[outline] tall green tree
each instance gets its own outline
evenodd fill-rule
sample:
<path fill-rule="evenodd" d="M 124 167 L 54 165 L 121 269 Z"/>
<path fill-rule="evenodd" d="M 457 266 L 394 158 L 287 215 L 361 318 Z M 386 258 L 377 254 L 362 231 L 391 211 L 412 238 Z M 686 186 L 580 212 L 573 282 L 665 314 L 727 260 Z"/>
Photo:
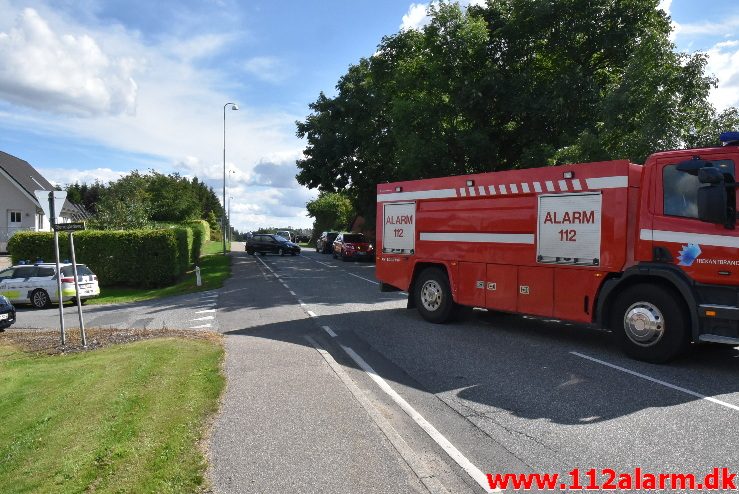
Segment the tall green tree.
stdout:
<path fill-rule="evenodd" d="M 678 53 L 669 39 L 670 21 L 653 0 L 488 0 L 487 4 L 464 9 L 453 3 L 432 4 L 429 24 L 421 30 L 405 30 L 382 40 L 374 56 L 359 61 L 338 81 L 335 96 L 319 95 L 305 121 L 297 122 L 297 135 L 307 141 L 297 177 L 299 183 L 323 192 L 345 192 L 355 209 L 371 223 L 374 217 L 376 184 L 383 182 L 605 159 L 627 158 L 639 162 L 655 150 L 714 143 L 716 127 L 737 121 L 731 110 L 718 116 L 706 98 L 717 81 L 706 74 L 706 55 Z"/>
<path fill-rule="evenodd" d="M 336 230 L 342 231 L 348 229 L 349 224 L 356 214 L 351 204 L 350 200 L 346 195 L 339 193 L 331 193 L 325 192 L 320 194 L 316 199 L 307 203 L 306 206 L 309 216 L 314 217 L 313 232 L 313 236 L 309 242 L 314 243 L 317 238 L 323 231 Z"/>

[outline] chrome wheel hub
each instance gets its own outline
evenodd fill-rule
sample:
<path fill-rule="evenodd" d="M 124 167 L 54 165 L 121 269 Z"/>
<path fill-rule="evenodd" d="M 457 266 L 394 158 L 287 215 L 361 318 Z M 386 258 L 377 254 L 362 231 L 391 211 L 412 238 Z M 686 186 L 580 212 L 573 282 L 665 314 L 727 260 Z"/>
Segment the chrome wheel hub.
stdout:
<path fill-rule="evenodd" d="M 439 283 L 434 280 L 428 280 L 423 285 L 421 289 L 421 303 L 426 310 L 432 312 L 439 308 L 442 302 L 442 289 Z"/>
<path fill-rule="evenodd" d="M 631 341 L 638 345 L 647 347 L 656 344 L 663 337 L 665 324 L 663 315 L 657 307 L 648 302 L 638 302 L 631 305 L 627 310 L 624 317 L 624 329 L 627 336 Z"/>

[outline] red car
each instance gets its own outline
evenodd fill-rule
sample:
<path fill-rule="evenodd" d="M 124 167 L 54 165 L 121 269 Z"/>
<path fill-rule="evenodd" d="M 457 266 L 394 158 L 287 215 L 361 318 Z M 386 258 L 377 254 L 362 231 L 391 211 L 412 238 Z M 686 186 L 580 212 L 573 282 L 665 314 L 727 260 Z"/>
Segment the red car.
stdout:
<path fill-rule="evenodd" d="M 333 258 L 341 257 L 342 260 L 347 261 L 351 259 L 363 259 L 372 260 L 374 257 L 374 246 L 362 233 L 342 233 L 337 236 L 333 243 Z"/>

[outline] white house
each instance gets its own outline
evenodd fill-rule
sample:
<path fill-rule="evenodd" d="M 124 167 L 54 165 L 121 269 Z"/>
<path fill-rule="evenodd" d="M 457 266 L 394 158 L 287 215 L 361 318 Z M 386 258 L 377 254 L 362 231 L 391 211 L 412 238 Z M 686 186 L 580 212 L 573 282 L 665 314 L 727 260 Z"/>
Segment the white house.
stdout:
<path fill-rule="evenodd" d="M 44 215 L 34 194 L 34 190 L 54 190 L 54 187 L 27 162 L 6 153 L 0 151 L 0 252 L 6 252 L 8 239 L 16 232 L 21 230 L 40 231 L 50 231 L 49 219 Z M 61 213 L 62 222 L 74 221 L 83 213 L 80 208 L 66 201 Z"/>

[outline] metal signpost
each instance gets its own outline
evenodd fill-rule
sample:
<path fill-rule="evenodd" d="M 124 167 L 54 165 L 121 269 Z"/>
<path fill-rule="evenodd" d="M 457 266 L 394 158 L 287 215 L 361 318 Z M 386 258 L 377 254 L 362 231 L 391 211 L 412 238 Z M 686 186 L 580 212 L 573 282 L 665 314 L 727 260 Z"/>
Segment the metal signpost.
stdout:
<path fill-rule="evenodd" d="M 70 247 L 72 260 L 74 280 L 81 334 L 82 345 L 86 347 L 86 337 L 81 306 L 79 283 L 74 247 L 73 232 L 86 229 L 84 223 L 57 223 L 57 218 L 60 214 L 67 195 L 66 191 L 54 191 L 36 190 L 34 192 L 43 211 L 48 218 L 54 233 L 54 244 L 56 268 L 61 341 L 63 347 L 66 343 L 65 326 L 63 310 L 63 300 L 59 245 L 59 231 L 70 232 Z"/>

